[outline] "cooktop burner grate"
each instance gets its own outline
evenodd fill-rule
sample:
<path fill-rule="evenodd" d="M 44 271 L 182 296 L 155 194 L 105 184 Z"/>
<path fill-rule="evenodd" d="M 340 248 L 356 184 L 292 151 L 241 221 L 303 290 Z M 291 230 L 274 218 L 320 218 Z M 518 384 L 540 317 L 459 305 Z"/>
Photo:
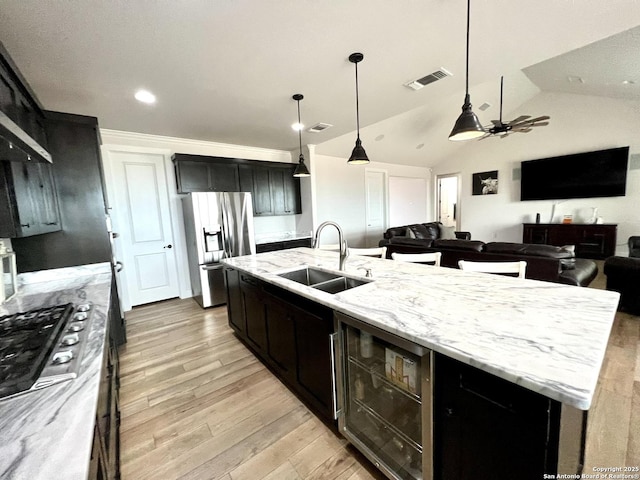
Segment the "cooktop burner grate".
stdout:
<path fill-rule="evenodd" d="M 67 304 L 18 313 L 0 317 L 0 398 L 30 389 L 37 381 L 58 341 L 68 320 L 72 315 L 74 308 L 72 304 Z"/>

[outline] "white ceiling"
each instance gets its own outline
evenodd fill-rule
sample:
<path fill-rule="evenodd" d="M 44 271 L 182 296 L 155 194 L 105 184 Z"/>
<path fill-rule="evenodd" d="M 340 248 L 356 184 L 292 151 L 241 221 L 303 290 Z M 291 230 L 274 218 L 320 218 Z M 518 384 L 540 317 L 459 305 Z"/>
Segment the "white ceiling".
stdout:
<path fill-rule="evenodd" d="M 351 52 L 364 52 L 364 60 L 359 66 L 362 137 L 364 147 L 372 160 L 413 165 L 429 165 L 457 147 L 446 139 L 464 100 L 464 79 L 466 4 L 465 0 L 351 0 L 347 1 L 277 0 L 3 0 L 0 9 L 0 38 L 46 109 L 96 116 L 103 128 L 287 150 L 297 149 L 297 133 L 290 128 L 297 115 L 293 93 L 302 93 L 301 112 L 306 127 L 322 121 L 335 126 L 319 134 L 303 133 L 303 143 L 316 144 L 318 153 L 348 157 L 355 139 L 355 91 L 354 68 L 347 58 Z M 640 28 L 640 0 L 473 0 L 471 10 L 470 92 L 475 112 L 487 123 L 498 116 L 499 78 L 505 76 L 505 119 L 521 114 L 516 108 L 542 90 L 605 95 L 640 100 Z M 402 85 L 442 67 L 454 75 L 415 92 Z M 137 103 L 132 94 L 141 87 L 156 93 L 159 102 L 152 106 Z M 485 113 L 477 110 L 484 101 L 493 104 Z M 584 83 L 567 81 L 568 76 L 582 77 Z M 616 34 L 615 38 L 587 46 Z M 621 80 L 635 81 L 622 87 Z"/>

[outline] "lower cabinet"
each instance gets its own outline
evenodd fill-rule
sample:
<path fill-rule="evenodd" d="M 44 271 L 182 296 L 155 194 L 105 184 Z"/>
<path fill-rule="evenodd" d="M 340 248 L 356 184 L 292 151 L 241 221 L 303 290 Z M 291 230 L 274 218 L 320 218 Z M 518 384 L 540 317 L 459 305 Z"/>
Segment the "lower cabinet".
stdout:
<path fill-rule="evenodd" d="M 439 354 L 435 360 L 434 407 L 434 466 L 435 478 L 442 479 L 505 480 L 515 478 L 537 480 L 545 478 L 545 474 L 556 474 L 558 470 L 558 455 L 561 407 L 559 403 L 541 395 L 477 369 Z M 581 443 L 579 434 L 575 443 Z M 572 467 L 579 470 L 580 464 Z"/>
<path fill-rule="evenodd" d="M 271 285 L 266 284 L 251 276 L 228 268 L 225 273 L 227 285 L 229 323 L 236 333 L 256 354 L 275 373 L 329 425 L 336 428 L 333 412 L 332 367 L 330 335 L 334 332 L 332 310 Z"/>
<path fill-rule="evenodd" d="M 120 479 L 120 437 L 119 432 L 121 419 L 119 401 L 119 361 L 117 347 L 108 333 L 103 356 L 103 361 L 100 380 L 100 386 L 96 414 L 94 440 L 91 457 L 89 480 L 95 479 L 116 480 Z"/>

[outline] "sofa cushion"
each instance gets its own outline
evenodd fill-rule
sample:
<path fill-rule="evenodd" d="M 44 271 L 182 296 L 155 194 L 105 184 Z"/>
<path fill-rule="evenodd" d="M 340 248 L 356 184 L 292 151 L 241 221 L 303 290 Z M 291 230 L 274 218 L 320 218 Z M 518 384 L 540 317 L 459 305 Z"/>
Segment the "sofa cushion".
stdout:
<path fill-rule="evenodd" d="M 449 239 L 438 239 L 433 242 L 433 248 L 439 249 L 462 250 L 481 252 L 484 246 L 484 242 L 471 240 Z"/>
<path fill-rule="evenodd" d="M 388 245 L 407 245 L 420 247 L 425 248 L 431 248 L 433 241 L 432 239 L 421 239 L 399 236 L 397 237 L 393 237 L 388 240 Z"/>
<path fill-rule="evenodd" d="M 438 238 L 445 239 L 456 239 L 455 227 L 453 226 L 441 226 L 440 229 L 440 237 Z"/>
<path fill-rule="evenodd" d="M 434 239 L 438 238 L 438 233 L 439 233 L 437 225 L 427 224 L 414 224 L 407 226 L 407 229 L 413 232 L 414 238 L 419 239 Z"/>
<path fill-rule="evenodd" d="M 407 227 L 405 226 L 401 226 L 403 227 L 391 227 L 387 229 L 383 235 L 384 239 L 389 239 L 396 236 L 405 236 L 406 234 Z"/>
<path fill-rule="evenodd" d="M 594 261 L 586 259 L 574 259 L 574 268 L 570 269 L 566 269 L 561 272 L 559 276 L 559 282 L 565 284 L 577 286 L 587 286 L 594 280 L 597 275 L 598 271 L 597 265 Z"/>
<path fill-rule="evenodd" d="M 528 256 L 527 255 L 559 259 L 562 270 L 569 270 L 575 268 L 575 257 L 573 251 L 569 248 L 538 244 L 529 244 L 502 242 L 490 242 L 485 245 L 485 251 L 489 253 L 496 253 L 520 255 Z"/>

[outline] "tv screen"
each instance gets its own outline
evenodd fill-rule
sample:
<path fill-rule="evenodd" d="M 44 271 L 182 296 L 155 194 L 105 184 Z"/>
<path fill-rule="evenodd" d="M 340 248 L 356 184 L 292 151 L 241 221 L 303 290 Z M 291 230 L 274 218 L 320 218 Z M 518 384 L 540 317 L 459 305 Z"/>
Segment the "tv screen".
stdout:
<path fill-rule="evenodd" d="M 626 192 L 626 182 L 629 146 L 617 148 L 576 154 L 526 161 L 521 162 L 521 200 L 538 200 L 624 196 Z"/>

